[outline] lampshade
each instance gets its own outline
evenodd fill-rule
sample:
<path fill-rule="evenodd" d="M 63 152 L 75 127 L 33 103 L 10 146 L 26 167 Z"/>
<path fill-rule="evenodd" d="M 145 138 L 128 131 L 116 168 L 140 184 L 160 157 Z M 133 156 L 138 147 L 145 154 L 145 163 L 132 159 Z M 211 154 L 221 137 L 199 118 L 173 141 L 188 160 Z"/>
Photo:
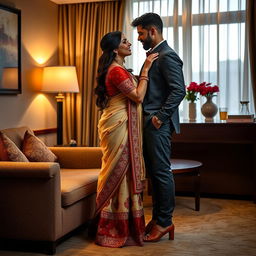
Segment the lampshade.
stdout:
<path fill-rule="evenodd" d="M 41 90 L 47 92 L 55 92 L 57 93 L 62 92 L 60 93 L 69 92 L 79 92 L 78 82 L 77 77 L 76 71 L 76 67 L 72 66 L 52 66 L 50 67 L 44 67 L 43 74 L 42 86 Z"/>

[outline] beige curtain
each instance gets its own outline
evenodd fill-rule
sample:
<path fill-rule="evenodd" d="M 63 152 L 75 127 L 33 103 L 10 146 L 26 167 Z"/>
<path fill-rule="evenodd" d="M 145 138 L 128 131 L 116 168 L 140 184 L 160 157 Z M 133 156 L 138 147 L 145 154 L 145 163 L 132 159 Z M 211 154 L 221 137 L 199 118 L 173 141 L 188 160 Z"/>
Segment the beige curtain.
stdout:
<path fill-rule="evenodd" d="M 97 2 L 92 3 L 72 4 L 59 6 L 59 65 L 72 65 L 76 66 L 80 91 L 78 94 L 67 94 L 65 100 L 64 105 L 63 140 L 64 144 L 69 143 L 70 139 L 76 139 L 78 144 L 88 146 L 94 146 L 98 145 L 98 137 L 97 126 L 100 114 L 95 104 L 94 90 L 96 83 L 97 68 L 99 56 L 101 55 L 101 50 L 99 44 L 102 37 L 105 33 L 116 30 L 121 30 L 123 18 L 124 0 L 119 1 Z"/>
<path fill-rule="evenodd" d="M 248 26 L 249 44 L 250 63 L 251 67 L 251 76 L 253 92 L 254 101 L 255 105 L 255 110 L 256 108 L 256 47 L 256 4 L 255 0 L 247 0 L 247 22 Z"/>

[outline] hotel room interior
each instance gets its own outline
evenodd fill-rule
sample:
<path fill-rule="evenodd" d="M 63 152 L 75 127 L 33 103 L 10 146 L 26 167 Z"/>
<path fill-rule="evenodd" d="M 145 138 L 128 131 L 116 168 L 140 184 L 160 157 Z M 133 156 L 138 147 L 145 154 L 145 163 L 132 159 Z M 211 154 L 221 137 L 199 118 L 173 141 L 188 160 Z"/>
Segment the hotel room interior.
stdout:
<path fill-rule="evenodd" d="M 34 141 L 52 162 L 33 155 L 36 159 L 26 163 L 13 160 L 0 160 L 0 255 L 32 256 L 50 254 L 63 256 L 98 255 L 160 255 L 165 256 L 206 255 L 256 255 L 256 125 L 255 121 L 256 81 L 256 1 L 251 0 L 44 0 L 0 0 L 0 130 L 19 147 L 24 142 Z M 100 112 L 96 106 L 94 91 L 96 81 L 98 60 L 101 53 L 99 42 L 106 32 L 122 30 L 132 44 L 132 56 L 127 58 L 126 67 L 131 68 L 137 76 L 145 58 L 145 52 L 137 39 L 137 31 L 130 26 L 131 20 L 147 12 L 156 12 L 162 17 L 164 25 L 163 36 L 182 59 L 185 82 L 187 86 L 192 82 L 200 83 L 205 82 L 220 87 L 213 100 L 215 111 L 212 116 L 203 116 L 201 109 L 207 98 L 197 93 L 193 118 L 191 114 L 192 103 L 185 98 L 180 106 L 181 133 L 172 135 L 172 158 L 196 161 L 203 164 L 194 172 L 175 173 L 176 193 L 176 207 L 174 212 L 175 240 L 170 242 L 166 235 L 157 243 L 146 243 L 143 247 L 131 246 L 116 249 L 97 246 L 88 233 L 88 226 L 94 213 L 97 178 L 101 163 L 101 153 L 97 129 Z M 151 203 L 150 186 L 146 186 L 144 194 L 144 204 L 146 223 L 151 217 Z M 224 120 L 220 120 L 219 107 L 226 107 L 228 114 Z M 7 62 L 6 51 L 14 55 L 14 65 Z M 0 158 L 3 144 L 0 134 Z"/>

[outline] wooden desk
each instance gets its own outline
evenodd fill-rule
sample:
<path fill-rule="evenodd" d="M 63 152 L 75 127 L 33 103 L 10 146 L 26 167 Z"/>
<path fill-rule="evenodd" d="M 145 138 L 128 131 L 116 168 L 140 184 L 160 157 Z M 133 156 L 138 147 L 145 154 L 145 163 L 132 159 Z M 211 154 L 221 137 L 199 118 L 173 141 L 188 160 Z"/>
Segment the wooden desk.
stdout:
<path fill-rule="evenodd" d="M 256 123 L 181 123 L 181 134 L 174 134 L 172 141 L 172 158 L 181 158 L 197 160 L 203 163 L 201 175 L 201 192 L 202 194 L 231 196 L 253 198 L 256 203 Z M 176 191 L 185 192 L 191 191 L 190 182 L 183 180 L 176 180 Z"/>

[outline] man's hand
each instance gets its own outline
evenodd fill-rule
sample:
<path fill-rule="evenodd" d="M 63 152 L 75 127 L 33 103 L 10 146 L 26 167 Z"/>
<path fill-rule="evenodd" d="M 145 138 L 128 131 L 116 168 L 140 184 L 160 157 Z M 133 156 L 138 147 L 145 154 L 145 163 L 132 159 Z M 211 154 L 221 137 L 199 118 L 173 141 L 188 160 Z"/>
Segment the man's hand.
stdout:
<path fill-rule="evenodd" d="M 155 128 L 158 129 L 161 127 L 162 123 L 162 121 L 158 119 L 158 117 L 157 116 L 153 116 L 152 118 L 152 122 Z"/>

